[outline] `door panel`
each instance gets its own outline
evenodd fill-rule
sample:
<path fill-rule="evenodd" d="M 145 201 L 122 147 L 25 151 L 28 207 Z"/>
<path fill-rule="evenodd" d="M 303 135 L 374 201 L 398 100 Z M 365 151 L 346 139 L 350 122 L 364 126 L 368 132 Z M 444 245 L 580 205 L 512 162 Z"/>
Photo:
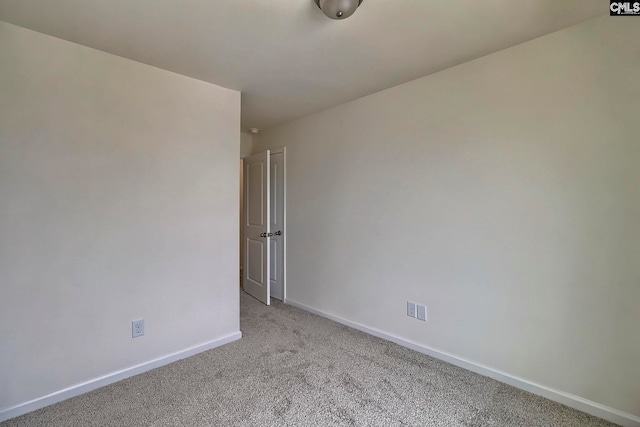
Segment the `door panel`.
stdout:
<path fill-rule="evenodd" d="M 270 305 L 270 248 L 268 235 L 270 223 L 270 152 L 268 151 L 252 156 L 245 159 L 244 180 L 245 186 L 244 190 L 245 200 L 245 246 L 243 287 L 246 292 L 267 305 Z"/>
<path fill-rule="evenodd" d="M 270 261 L 271 265 L 270 276 L 271 281 L 276 280 L 278 271 L 278 244 L 277 240 L 272 238 L 270 244 L 271 242 L 271 254 Z"/>
<path fill-rule="evenodd" d="M 262 282 L 262 278 L 264 275 L 264 268 L 262 255 L 264 250 L 265 250 L 263 241 L 248 239 L 247 243 L 248 251 L 248 258 L 253 261 L 249 263 L 248 269 L 249 268 L 247 276 L 250 280 L 260 283 Z"/>
<path fill-rule="evenodd" d="M 246 166 L 248 187 L 246 192 L 247 196 L 247 203 L 248 225 L 262 227 L 265 223 L 264 217 L 265 215 L 264 203 L 265 199 L 263 182 L 265 173 L 264 169 L 265 165 L 261 162 L 253 164 L 248 161 Z"/>

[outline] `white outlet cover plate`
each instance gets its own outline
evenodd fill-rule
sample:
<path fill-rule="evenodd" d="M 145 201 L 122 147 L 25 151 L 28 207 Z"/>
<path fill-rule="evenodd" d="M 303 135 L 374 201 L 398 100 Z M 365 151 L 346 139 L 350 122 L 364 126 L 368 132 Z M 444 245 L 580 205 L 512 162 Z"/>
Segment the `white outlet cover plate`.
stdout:
<path fill-rule="evenodd" d="M 134 338 L 139 337 L 144 335 L 144 319 L 140 319 L 132 321 L 132 338 Z"/>
<path fill-rule="evenodd" d="M 412 302 L 407 302 L 407 316 L 416 318 L 416 304 Z"/>
<path fill-rule="evenodd" d="M 417 305 L 417 319 L 419 320 L 426 321 L 427 315 L 426 306 L 424 305 L 419 305 L 421 304 Z"/>

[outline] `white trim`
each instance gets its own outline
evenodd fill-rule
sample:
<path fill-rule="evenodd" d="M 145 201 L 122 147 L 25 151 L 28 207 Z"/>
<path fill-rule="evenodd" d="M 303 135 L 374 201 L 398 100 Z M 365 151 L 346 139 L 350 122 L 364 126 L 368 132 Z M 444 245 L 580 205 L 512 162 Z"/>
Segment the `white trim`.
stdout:
<path fill-rule="evenodd" d="M 127 368 L 104 375 L 63 389 L 35 399 L 4 409 L 0 409 L 0 422 L 22 415 L 105 386 L 174 362 L 223 345 L 237 340 L 242 337 L 242 333 L 239 331 L 205 343 L 204 343 L 173 353 Z"/>
<path fill-rule="evenodd" d="M 403 338 L 336 316 L 289 299 L 287 303 L 293 306 L 309 312 L 329 319 L 377 337 L 397 344 L 468 370 L 540 396 L 589 414 L 620 425 L 624 427 L 640 427 L 640 417 L 591 401 L 575 395 L 551 388 L 510 374 L 447 352 L 428 347 L 410 340 Z"/>

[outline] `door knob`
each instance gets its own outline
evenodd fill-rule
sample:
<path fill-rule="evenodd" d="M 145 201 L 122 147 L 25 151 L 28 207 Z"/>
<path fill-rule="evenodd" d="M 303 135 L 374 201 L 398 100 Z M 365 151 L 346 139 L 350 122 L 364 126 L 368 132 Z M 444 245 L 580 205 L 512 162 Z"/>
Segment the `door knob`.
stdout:
<path fill-rule="evenodd" d="M 277 231 L 276 230 L 275 235 L 279 236 L 282 235 L 282 232 L 280 231 Z"/>
<path fill-rule="evenodd" d="M 264 232 L 260 234 L 260 237 L 267 237 L 267 233 Z"/>
<path fill-rule="evenodd" d="M 269 237 L 273 236 L 273 233 L 268 233 L 267 236 Z"/>

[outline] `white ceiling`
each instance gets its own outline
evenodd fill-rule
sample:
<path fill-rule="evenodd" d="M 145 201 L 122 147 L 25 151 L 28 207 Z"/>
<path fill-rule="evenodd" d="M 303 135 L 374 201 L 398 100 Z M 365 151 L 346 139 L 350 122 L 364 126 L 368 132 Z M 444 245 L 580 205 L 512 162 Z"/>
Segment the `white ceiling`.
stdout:
<path fill-rule="evenodd" d="M 325 17 L 312 0 L 0 0 L 0 19 L 20 26 L 229 88 L 242 90 L 242 127 L 267 128 L 441 70 L 607 13 L 609 7 L 600 0 L 365 0 L 353 16 L 339 22 Z"/>

